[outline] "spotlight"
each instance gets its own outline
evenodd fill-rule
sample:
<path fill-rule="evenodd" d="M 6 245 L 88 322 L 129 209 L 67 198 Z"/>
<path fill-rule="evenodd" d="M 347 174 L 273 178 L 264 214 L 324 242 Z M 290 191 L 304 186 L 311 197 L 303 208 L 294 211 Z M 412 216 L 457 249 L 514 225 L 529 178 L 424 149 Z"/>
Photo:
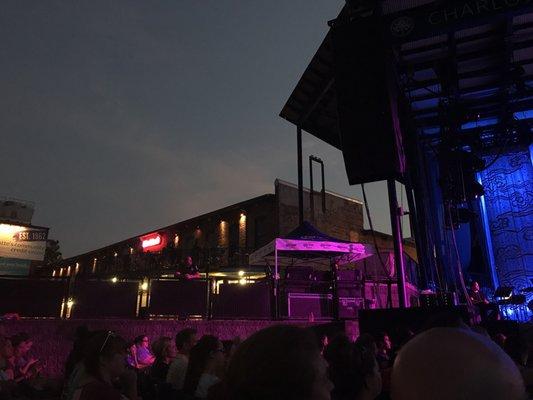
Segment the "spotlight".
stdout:
<path fill-rule="evenodd" d="M 118 278 L 117 277 L 113 277 L 111 280 L 112 283 L 117 283 L 118 282 Z"/>
<path fill-rule="evenodd" d="M 470 179 L 472 180 L 465 181 L 465 187 L 464 185 L 465 191 L 465 197 L 467 200 L 476 199 L 485 194 L 484 188 L 483 187 L 480 183 L 475 180 Z"/>

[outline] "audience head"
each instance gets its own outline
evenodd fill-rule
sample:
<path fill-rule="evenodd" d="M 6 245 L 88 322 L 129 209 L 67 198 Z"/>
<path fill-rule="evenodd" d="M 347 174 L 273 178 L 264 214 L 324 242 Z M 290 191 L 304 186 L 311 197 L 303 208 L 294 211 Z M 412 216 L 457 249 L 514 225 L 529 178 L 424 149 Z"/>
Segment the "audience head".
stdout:
<path fill-rule="evenodd" d="M 519 365 L 523 367 L 527 365 L 529 353 L 529 347 L 527 342 L 521 335 L 515 334 L 516 335 L 511 335 L 507 338 L 503 347 L 505 351 L 514 362 Z"/>
<path fill-rule="evenodd" d="M 221 368 L 224 364 L 225 359 L 223 346 L 221 342 L 217 337 L 210 335 L 204 335 L 193 347 L 190 352 L 187 371 L 183 388 L 184 393 L 191 395 L 194 395 L 201 375 L 209 370 L 216 371 Z"/>
<path fill-rule="evenodd" d="M 483 326 L 479 325 L 475 325 L 471 327 L 471 330 L 476 333 L 486 337 L 490 339 L 490 336 L 487 330 Z"/>
<path fill-rule="evenodd" d="M 184 354 L 188 354 L 192 348 L 196 343 L 197 339 L 197 331 L 191 328 L 187 328 L 180 331 L 176 334 L 175 341 L 176 348 L 179 353 Z"/>
<path fill-rule="evenodd" d="M 158 361 L 167 362 L 175 357 L 175 350 L 174 346 L 170 337 L 161 337 L 152 343 L 152 348 L 154 355 Z"/>
<path fill-rule="evenodd" d="M 522 378 L 516 366 L 500 347 L 490 340 L 469 330 L 454 328 L 434 328 L 420 334 L 408 342 L 399 353 L 394 364 L 392 375 L 392 400 L 445 400 L 463 399 L 476 400 L 490 400 L 494 399 L 521 400 L 526 397 Z"/>
<path fill-rule="evenodd" d="M 392 343 L 389 336 L 386 332 L 381 332 L 377 334 L 375 338 L 377 347 L 378 347 L 378 350 L 383 351 L 390 351 L 392 348 Z"/>
<path fill-rule="evenodd" d="M 403 325 L 398 328 L 395 333 L 396 342 L 397 348 L 401 348 L 404 345 L 415 336 L 415 334 L 411 328 L 409 326 Z"/>
<path fill-rule="evenodd" d="M 0 336 L 0 359 L 8 359 L 14 356 L 14 351 L 11 340 L 9 338 L 2 336 Z"/>
<path fill-rule="evenodd" d="M 356 340 L 355 343 L 360 346 L 369 349 L 373 351 L 374 355 L 376 355 L 378 350 L 375 338 L 370 334 L 366 333 L 363 333 L 365 334 L 361 334 Z"/>
<path fill-rule="evenodd" d="M 325 334 L 324 334 L 320 337 L 319 344 L 319 345 L 321 353 L 322 353 L 326 350 L 328 346 L 330 341 L 329 337 Z"/>
<path fill-rule="evenodd" d="M 11 337 L 11 342 L 16 356 L 22 356 L 26 354 L 31 348 L 33 344 L 29 337 L 26 333 L 19 333 Z"/>
<path fill-rule="evenodd" d="M 230 359 L 232 357 L 236 350 L 240 341 L 240 339 L 236 338 L 238 339 L 230 340 L 223 340 L 222 342 L 226 359 Z"/>
<path fill-rule="evenodd" d="M 138 347 L 143 347 L 148 348 L 149 346 L 149 340 L 147 336 L 145 335 L 138 335 L 134 340 L 135 345 Z"/>
<path fill-rule="evenodd" d="M 334 386 L 333 397 L 337 399 L 374 399 L 381 391 L 381 376 L 376 358 L 375 341 L 368 339 L 367 343 L 372 347 L 366 347 L 361 343 L 367 339 L 366 336 L 356 344 L 352 344 L 346 336 L 343 335 L 333 338 L 324 355 L 329 364 L 329 374 Z"/>
<path fill-rule="evenodd" d="M 328 346 L 324 352 L 324 359 L 328 362 L 329 366 L 330 373 L 333 372 L 334 373 L 338 370 L 343 370 L 347 368 L 350 364 L 351 359 L 352 355 L 352 344 L 347 336 L 343 334 L 334 336 Z"/>
<path fill-rule="evenodd" d="M 474 292 L 478 292 L 480 290 L 479 283 L 477 281 L 473 281 L 471 284 L 470 289 Z"/>
<path fill-rule="evenodd" d="M 507 337 L 502 333 L 496 333 L 493 338 L 494 342 L 498 344 L 500 347 L 504 348 Z"/>
<path fill-rule="evenodd" d="M 86 345 L 85 352 L 84 362 L 87 373 L 100 380 L 110 381 L 120 375 L 125 370 L 125 360 L 127 344 L 124 339 L 110 331 L 96 331 L 91 336 Z"/>
<path fill-rule="evenodd" d="M 218 388 L 221 398 L 236 400 L 265 400 L 269 399 L 290 400 L 329 400 L 331 391 L 333 387 L 327 375 L 327 364 L 320 354 L 317 337 L 310 331 L 299 327 L 279 325 L 267 328 L 255 333 L 242 343 L 236 351 L 229 365 L 224 383 Z"/>

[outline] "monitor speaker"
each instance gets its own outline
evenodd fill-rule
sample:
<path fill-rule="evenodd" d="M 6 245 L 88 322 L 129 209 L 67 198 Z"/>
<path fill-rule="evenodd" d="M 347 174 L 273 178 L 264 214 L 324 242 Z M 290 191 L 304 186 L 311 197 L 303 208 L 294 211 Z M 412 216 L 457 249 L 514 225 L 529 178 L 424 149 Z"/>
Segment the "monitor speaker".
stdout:
<path fill-rule="evenodd" d="M 401 143 L 400 108 L 404 103 L 399 102 L 399 93 L 388 65 L 388 51 L 383 38 L 381 19 L 373 16 L 349 21 L 339 21 L 331 29 L 333 43 L 335 83 L 337 98 L 341 148 L 350 185 L 396 178 L 401 180 L 405 166 L 405 162 Z"/>

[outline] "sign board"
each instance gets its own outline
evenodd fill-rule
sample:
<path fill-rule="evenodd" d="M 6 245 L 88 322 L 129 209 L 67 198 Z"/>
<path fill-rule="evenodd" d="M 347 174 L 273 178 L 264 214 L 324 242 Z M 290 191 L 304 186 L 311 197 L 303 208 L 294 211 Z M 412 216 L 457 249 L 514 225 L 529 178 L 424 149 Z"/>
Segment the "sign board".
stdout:
<path fill-rule="evenodd" d="M 0 257 L 12 259 L 43 261 L 45 252 L 48 235 L 48 228 L 24 226 L 0 223 Z"/>
<path fill-rule="evenodd" d="M 8 258 L 0 257 L 0 275 L 11 275 L 9 276 L 16 275 L 27 276 L 29 273 L 31 261 L 29 260 L 24 260 L 12 258 Z"/>
<path fill-rule="evenodd" d="M 141 246 L 144 252 L 156 252 L 160 251 L 164 248 L 166 244 L 166 240 L 164 236 L 158 233 L 152 233 L 147 235 L 140 237 Z"/>
<path fill-rule="evenodd" d="M 489 22 L 498 16 L 505 17 L 530 12 L 533 6 L 532 0 L 449 0 L 445 1 L 433 1 L 427 4 L 413 8 L 408 8 L 399 12 L 386 15 L 386 21 L 392 41 L 399 42 L 411 41 L 428 36 L 459 29 L 463 29 Z"/>

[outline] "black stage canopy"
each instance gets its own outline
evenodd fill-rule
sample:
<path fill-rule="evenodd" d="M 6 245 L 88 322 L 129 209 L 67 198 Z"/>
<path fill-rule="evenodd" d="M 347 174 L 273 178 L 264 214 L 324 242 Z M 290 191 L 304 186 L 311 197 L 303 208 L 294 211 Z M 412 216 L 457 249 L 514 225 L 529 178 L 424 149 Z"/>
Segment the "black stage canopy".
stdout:
<path fill-rule="evenodd" d="M 442 106 L 453 96 L 461 122 L 456 130 L 464 143 L 483 149 L 514 144 L 530 140 L 530 129 L 525 121 L 533 117 L 533 11 L 533 2 L 528 0 L 416 1 L 389 0 L 381 2 L 353 1 L 343 8 L 337 19 L 329 22 L 330 26 L 340 21 L 362 17 L 376 10 L 363 4 L 381 4 L 383 30 L 393 51 L 399 84 L 410 105 L 411 115 L 420 138 L 439 142 L 443 117 Z M 324 39 L 280 113 L 281 117 L 340 150 L 337 110 L 337 97 L 335 92 L 332 35 L 330 30 Z M 354 48 L 357 49 L 357 41 L 365 38 L 354 38 Z"/>

